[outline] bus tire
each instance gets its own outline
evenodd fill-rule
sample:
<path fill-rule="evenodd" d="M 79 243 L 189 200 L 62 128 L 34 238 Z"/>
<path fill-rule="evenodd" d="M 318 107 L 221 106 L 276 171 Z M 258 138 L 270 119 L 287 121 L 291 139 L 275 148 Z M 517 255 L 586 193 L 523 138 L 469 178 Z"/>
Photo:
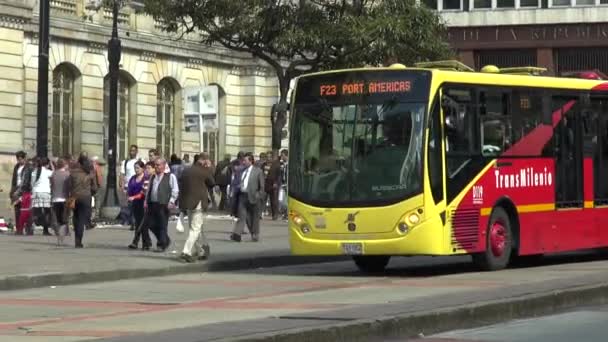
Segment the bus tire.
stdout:
<path fill-rule="evenodd" d="M 496 207 L 492 212 L 486 232 L 486 245 L 485 252 L 473 255 L 473 260 L 476 265 L 483 270 L 490 271 L 504 269 L 509 263 L 513 249 L 513 236 L 511 227 L 510 218 L 506 211 L 501 207 Z"/>
<path fill-rule="evenodd" d="M 353 256 L 354 262 L 361 272 L 368 273 L 383 273 L 390 260 L 390 256 L 374 255 L 368 255 L 366 256 Z"/>

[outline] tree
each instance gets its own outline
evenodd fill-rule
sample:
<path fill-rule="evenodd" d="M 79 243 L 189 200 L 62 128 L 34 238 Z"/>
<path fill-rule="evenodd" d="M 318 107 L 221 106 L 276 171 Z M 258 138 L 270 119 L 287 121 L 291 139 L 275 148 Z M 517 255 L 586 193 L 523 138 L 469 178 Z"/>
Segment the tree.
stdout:
<path fill-rule="evenodd" d="M 395 61 L 406 64 L 433 59 L 447 58 L 451 52 L 445 40 L 446 28 L 437 14 L 423 6 L 416 5 L 415 0 L 182 0 L 145 0 L 145 11 L 164 24 L 166 32 L 180 33 L 201 32 L 203 36 L 202 42 L 208 44 L 218 44 L 230 50 L 248 53 L 268 63 L 275 70 L 279 83 L 280 97 L 277 105 L 273 106 L 271 117 L 273 137 L 272 150 L 280 149 L 281 132 L 286 123 L 288 93 L 290 80 L 303 73 L 331 69 L 385 64 Z"/>

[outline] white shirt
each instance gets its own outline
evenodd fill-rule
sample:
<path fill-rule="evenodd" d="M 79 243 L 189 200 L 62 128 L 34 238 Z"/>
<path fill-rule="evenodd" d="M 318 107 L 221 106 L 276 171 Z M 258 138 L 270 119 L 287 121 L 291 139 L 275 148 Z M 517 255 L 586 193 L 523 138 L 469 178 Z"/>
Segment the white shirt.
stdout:
<path fill-rule="evenodd" d="M 126 160 L 122 163 L 120 172 L 124 177 L 124 187 L 127 187 L 129 181 L 135 174 L 135 164 L 139 159 L 137 158 L 133 158 L 135 159 Z M 126 168 L 125 166 L 126 163 Z"/>
<path fill-rule="evenodd" d="M 24 165 L 20 165 L 17 171 L 17 187 L 20 187 L 22 183 L 23 175 L 22 175 L 24 167 Z"/>
<path fill-rule="evenodd" d="M 170 204 L 174 204 L 178 198 L 179 192 L 179 187 L 176 176 L 172 174 L 169 174 L 169 183 L 171 191 L 171 194 L 169 202 Z M 162 179 L 168 174 L 164 173 L 159 176 L 155 174 L 151 192 L 150 196 L 151 202 L 158 202 L 158 188 L 162 180 Z"/>
<path fill-rule="evenodd" d="M 51 193 L 51 185 L 50 178 L 52 175 L 52 171 L 44 167 L 42 167 L 40 176 L 37 182 L 36 179 L 37 169 L 34 169 L 32 173 L 32 193 Z"/>
<path fill-rule="evenodd" d="M 248 183 L 253 165 L 251 165 L 251 166 L 244 170 L 242 176 L 241 181 L 242 179 L 241 192 L 246 192 L 247 190 Z"/>

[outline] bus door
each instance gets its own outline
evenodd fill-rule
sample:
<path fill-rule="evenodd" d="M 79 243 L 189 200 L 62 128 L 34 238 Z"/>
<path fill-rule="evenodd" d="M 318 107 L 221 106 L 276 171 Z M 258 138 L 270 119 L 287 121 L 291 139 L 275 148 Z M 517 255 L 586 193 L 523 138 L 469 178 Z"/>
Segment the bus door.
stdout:
<path fill-rule="evenodd" d="M 594 126 L 598 128 L 595 132 L 595 136 L 592 140 L 594 149 L 593 154 L 594 180 L 594 206 L 608 206 L 608 97 L 593 97 L 591 100 L 591 113 Z"/>
<path fill-rule="evenodd" d="M 555 164 L 556 208 L 561 209 L 583 208 L 583 202 L 583 121 L 581 115 L 581 105 L 577 97 L 553 96 L 553 108 L 560 113 L 560 119 L 554 131 Z"/>

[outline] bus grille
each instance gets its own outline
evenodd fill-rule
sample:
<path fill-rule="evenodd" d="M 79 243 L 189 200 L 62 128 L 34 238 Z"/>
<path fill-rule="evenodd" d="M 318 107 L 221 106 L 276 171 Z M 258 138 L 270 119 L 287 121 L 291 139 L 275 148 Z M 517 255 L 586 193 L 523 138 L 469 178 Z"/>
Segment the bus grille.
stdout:
<path fill-rule="evenodd" d="M 457 209 L 450 212 L 450 221 L 452 228 L 452 247 L 459 250 L 460 248 L 469 250 L 477 247 L 479 234 L 479 216 L 480 212 L 478 208 L 465 208 L 461 209 Z"/>

